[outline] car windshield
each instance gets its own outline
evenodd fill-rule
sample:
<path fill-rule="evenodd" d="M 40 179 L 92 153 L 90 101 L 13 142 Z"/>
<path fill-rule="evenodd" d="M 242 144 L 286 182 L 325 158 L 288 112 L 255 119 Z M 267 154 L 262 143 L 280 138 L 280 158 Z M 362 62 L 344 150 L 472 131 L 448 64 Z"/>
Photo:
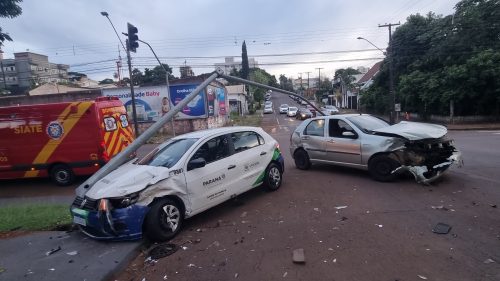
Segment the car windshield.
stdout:
<path fill-rule="evenodd" d="M 373 130 L 385 127 L 390 126 L 388 123 L 381 119 L 372 116 L 364 115 L 361 115 L 357 116 L 347 117 L 346 119 L 353 123 L 353 124 L 365 133 L 373 131 Z"/>
<path fill-rule="evenodd" d="M 139 165 L 160 166 L 170 168 L 178 162 L 179 160 L 187 151 L 198 139 L 196 138 L 189 138 L 185 139 L 180 139 L 174 140 L 162 148 L 160 149 L 156 149 L 147 155 L 138 163 Z"/>
<path fill-rule="evenodd" d="M 287 108 L 289 106 L 287 104 L 283 104 L 279 107 L 283 108 Z"/>
<path fill-rule="evenodd" d="M 289 107 L 289 111 L 297 111 L 298 110 L 297 107 Z"/>
<path fill-rule="evenodd" d="M 330 105 L 326 105 L 325 108 L 328 109 L 336 110 L 337 108 L 334 106 Z"/>

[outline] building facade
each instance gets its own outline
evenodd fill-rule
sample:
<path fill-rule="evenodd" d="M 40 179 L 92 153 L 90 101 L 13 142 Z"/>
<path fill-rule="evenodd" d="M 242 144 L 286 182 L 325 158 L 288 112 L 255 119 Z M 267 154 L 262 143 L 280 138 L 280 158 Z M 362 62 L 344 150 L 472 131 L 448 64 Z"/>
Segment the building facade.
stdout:
<path fill-rule="evenodd" d="M 14 53 L 14 59 L 0 59 L 0 87 L 12 89 L 28 89 L 39 84 L 50 83 L 68 82 L 68 73 L 69 65 L 50 63 L 47 56 L 30 52 L 21 52 L 19 53 Z"/>
<path fill-rule="evenodd" d="M 215 63 L 214 65 L 215 69 L 221 68 L 224 72 L 226 74 L 230 74 L 232 70 L 232 69 L 236 69 L 237 71 L 241 70 L 242 66 L 242 62 L 240 61 L 236 61 L 235 62 L 234 57 L 225 57 L 225 62 L 223 63 Z M 249 68 L 258 68 L 258 62 L 253 58 L 248 58 L 249 66 Z"/>

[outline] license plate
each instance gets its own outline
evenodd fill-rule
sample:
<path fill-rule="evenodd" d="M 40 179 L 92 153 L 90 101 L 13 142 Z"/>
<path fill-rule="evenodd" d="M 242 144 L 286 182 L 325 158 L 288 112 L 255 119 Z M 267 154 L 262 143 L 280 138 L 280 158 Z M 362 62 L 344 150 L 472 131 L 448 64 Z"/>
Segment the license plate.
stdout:
<path fill-rule="evenodd" d="M 86 226 L 86 219 L 76 216 L 73 217 L 73 222 L 76 224 L 83 225 L 81 226 Z"/>

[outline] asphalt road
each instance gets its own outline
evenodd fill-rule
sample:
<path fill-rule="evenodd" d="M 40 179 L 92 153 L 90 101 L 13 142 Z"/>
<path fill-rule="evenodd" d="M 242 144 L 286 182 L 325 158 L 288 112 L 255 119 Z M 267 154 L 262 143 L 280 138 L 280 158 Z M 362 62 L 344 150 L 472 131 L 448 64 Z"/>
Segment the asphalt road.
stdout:
<path fill-rule="evenodd" d="M 463 153 L 465 166 L 451 170 L 438 182 L 429 187 L 417 184 L 410 178 L 391 183 L 374 182 L 365 171 L 315 164 L 308 172 L 295 169 L 288 149 L 290 134 L 300 121 L 278 114 L 278 108 L 281 103 L 295 104 L 288 96 L 275 96 L 273 100 L 276 113 L 265 115 L 262 126 L 279 141 L 285 159 L 286 169 L 282 188 L 275 192 L 267 192 L 262 189 L 255 189 L 243 195 L 236 201 L 230 201 L 194 217 L 187 222 L 184 230 L 171 242 L 184 247 L 172 255 L 153 262 L 145 262 L 147 254 L 143 253 L 132 262 L 125 271 L 109 280 L 205 280 L 425 280 L 500 280 L 500 254 L 498 247 L 500 240 L 500 215 L 496 205 L 500 204 L 500 149 L 500 131 L 453 131 L 449 133 Z M 73 199 L 75 186 L 57 187 L 42 179 L 0 181 L 0 204 L 19 201 L 20 196 L 31 202 L 36 198 L 42 201 L 66 202 Z M 306 264 L 300 265 L 292 263 L 292 251 L 299 248 L 305 249 Z M 445 236 L 432 233 L 433 226 L 440 222 L 453 226 L 451 232 Z M 442 205 L 447 210 L 431 208 Z"/>
<path fill-rule="evenodd" d="M 500 240 L 500 214 L 497 206 L 500 202 L 500 151 L 497 147 L 500 139 L 500 131 L 454 131 L 450 133 L 464 153 L 465 167 L 452 169 L 440 180 L 429 187 L 417 184 L 410 178 L 391 183 L 382 183 L 372 180 L 366 171 L 315 164 L 308 172 L 295 169 L 288 149 L 290 134 L 300 121 L 279 115 L 277 110 L 281 103 L 294 104 L 290 98 L 274 94 L 273 99 L 276 114 L 265 114 L 262 126 L 278 140 L 285 158 L 286 169 L 282 187 L 277 192 L 267 192 L 259 188 L 242 195 L 237 201 L 230 201 L 188 220 L 183 231 L 171 242 L 183 247 L 174 254 L 156 261 L 145 262 L 148 255 L 146 251 L 137 257 L 126 270 L 111 280 L 244 280 L 500 280 L 500 254 L 498 247 Z M 432 233 L 432 228 L 439 222 L 452 226 L 450 234 L 440 235 Z M 306 264 L 292 263 L 292 251 L 299 248 L 304 249 Z M 444 206 L 437 209 L 432 206 Z"/>

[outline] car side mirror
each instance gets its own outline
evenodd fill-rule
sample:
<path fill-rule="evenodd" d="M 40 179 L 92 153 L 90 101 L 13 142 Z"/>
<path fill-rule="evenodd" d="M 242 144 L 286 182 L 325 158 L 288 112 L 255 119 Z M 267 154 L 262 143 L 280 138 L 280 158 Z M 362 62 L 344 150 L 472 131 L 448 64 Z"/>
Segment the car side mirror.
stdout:
<path fill-rule="evenodd" d="M 206 164 L 206 160 L 204 158 L 200 157 L 200 158 L 193 159 L 188 162 L 187 169 L 188 171 L 191 170 L 204 167 Z"/>
<path fill-rule="evenodd" d="M 354 132 L 350 131 L 344 131 L 342 134 L 342 136 L 350 138 L 356 138 L 356 134 Z"/>

